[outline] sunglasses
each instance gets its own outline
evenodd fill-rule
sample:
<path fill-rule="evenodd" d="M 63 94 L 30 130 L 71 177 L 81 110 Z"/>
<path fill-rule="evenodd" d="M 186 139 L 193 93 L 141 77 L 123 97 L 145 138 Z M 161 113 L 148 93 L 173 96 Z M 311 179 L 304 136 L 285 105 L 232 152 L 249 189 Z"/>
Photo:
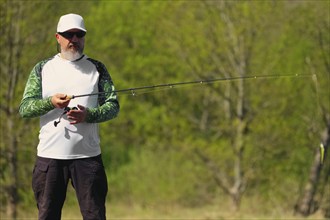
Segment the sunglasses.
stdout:
<path fill-rule="evenodd" d="M 86 32 L 82 31 L 78 31 L 80 32 L 58 32 L 58 34 L 59 34 L 65 38 L 67 39 L 71 39 L 75 36 L 74 35 L 78 38 L 81 38 L 85 36 L 86 34 Z"/>

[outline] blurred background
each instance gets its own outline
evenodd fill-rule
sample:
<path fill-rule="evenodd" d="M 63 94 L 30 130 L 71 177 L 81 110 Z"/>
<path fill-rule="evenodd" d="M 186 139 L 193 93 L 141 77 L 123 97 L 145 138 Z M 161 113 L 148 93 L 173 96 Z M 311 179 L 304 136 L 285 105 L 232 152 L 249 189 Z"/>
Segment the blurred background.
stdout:
<path fill-rule="evenodd" d="M 37 219 L 37 211 L 31 186 L 31 178 L 38 140 L 39 119 L 21 119 L 17 112 L 27 78 L 36 63 L 57 53 L 55 35 L 58 19 L 62 14 L 75 13 L 84 16 L 87 32 L 85 43 L 85 54 L 104 63 L 111 75 L 117 89 L 188 81 L 234 77 L 239 79 L 203 85 L 190 85 L 145 92 L 119 93 L 121 112 L 116 119 L 100 124 L 102 151 L 108 177 L 107 218 L 112 219 L 128 218 L 141 219 L 183 219 L 211 219 L 270 218 L 283 219 L 292 218 L 325 219 L 330 218 L 330 168 L 328 152 L 330 136 L 330 2 L 322 0 L 280 1 L 273 0 L 257 1 L 138 1 L 34 1 L 1 0 L 0 6 L 1 31 L 0 35 L 1 99 L 1 112 L 0 207 L 1 219 Z M 67 198 L 63 212 L 63 219 L 81 219 L 73 188 L 69 185 Z M 278 75 L 282 77 L 243 79 L 255 75 Z M 325 151 L 324 162 L 321 161 L 320 145 Z"/>

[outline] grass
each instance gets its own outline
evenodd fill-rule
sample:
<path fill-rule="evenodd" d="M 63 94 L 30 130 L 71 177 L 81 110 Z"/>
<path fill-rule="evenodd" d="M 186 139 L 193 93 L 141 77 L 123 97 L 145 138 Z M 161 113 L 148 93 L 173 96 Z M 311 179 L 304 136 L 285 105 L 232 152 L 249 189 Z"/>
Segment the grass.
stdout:
<path fill-rule="evenodd" d="M 217 201 L 213 204 L 197 207 L 182 207 L 174 204 L 172 205 L 149 205 L 114 203 L 107 203 L 107 219 L 110 220 L 235 220 L 239 219 L 246 220 L 266 220 L 270 219 L 283 220 L 298 220 L 302 219 L 325 220 L 320 212 L 314 214 L 306 218 L 293 215 L 292 208 L 280 204 L 274 203 L 267 204 L 262 202 L 259 198 L 249 198 L 242 202 L 241 208 L 239 212 L 233 212 L 231 208 L 230 201 L 223 200 Z M 82 219 L 76 199 L 73 190 L 69 189 L 66 201 L 63 208 L 62 215 L 62 220 L 78 220 Z M 18 219 L 24 220 L 33 219 L 37 219 L 37 208 L 32 203 L 29 207 L 19 207 Z M 0 220 L 8 220 L 11 218 L 6 217 L 4 213 L 1 213 Z"/>
<path fill-rule="evenodd" d="M 211 205 L 193 208 L 185 208 L 173 205 L 173 206 L 168 205 L 159 207 L 143 207 L 139 205 L 112 204 L 108 204 L 107 209 L 107 219 L 110 220 L 233 220 L 237 219 L 252 220 L 265 220 L 269 219 L 284 220 L 291 220 L 306 219 L 321 220 L 326 219 L 321 216 L 320 212 L 306 218 L 295 216 L 289 212 L 257 213 L 253 213 L 253 210 L 242 210 L 238 212 L 232 212 L 216 205 Z M 77 204 L 65 204 L 62 217 L 63 220 L 77 220 L 82 218 Z M 30 219 L 37 219 L 37 209 L 32 207 L 25 209 L 19 209 L 19 219 L 25 220 Z M 0 216 L 2 220 L 10 219 L 2 215 Z"/>

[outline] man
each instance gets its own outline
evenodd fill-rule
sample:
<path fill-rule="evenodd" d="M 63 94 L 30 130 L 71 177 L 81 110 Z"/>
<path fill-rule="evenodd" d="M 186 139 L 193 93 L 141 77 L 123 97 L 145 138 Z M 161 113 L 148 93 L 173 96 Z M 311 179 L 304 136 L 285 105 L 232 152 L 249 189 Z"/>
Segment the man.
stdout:
<path fill-rule="evenodd" d="M 20 115 L 25 118 L 40 117 L 40 126 L 39 143 L 37 149 L 37 157 L 32 179 L 32 185 L 39 212 L 39 219 L 60 219 L 63 205 L 65 200 L 68 183 L 70 179 L 76 193 L 83 219 L 105 219 L 105 203 L 107 191 L 107 180 L 101 156 L 101 151 L 99 142 L 98 123 L 115 118 L 120 110 L 112 80 L 105 66 L 100 62 L 90 58 L 83 54 L 86 31 L 83 18 L 76 14 L 68 14 L 62 16 L 59 20 L 55 36 L 59 46 L 60 52 L 53 57 L 38 63 L 33 69 L 28 79 L 19 109 Z M 71 99 L 72 95 L 86 94 L 101 93 L 105 95 L 88 96 Z"/>

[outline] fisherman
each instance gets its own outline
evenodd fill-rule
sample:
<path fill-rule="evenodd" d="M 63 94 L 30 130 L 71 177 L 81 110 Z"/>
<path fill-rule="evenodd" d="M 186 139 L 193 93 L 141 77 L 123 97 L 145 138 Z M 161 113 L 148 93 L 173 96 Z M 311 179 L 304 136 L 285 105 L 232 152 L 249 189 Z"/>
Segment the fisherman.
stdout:
<path fill-rule="evenodd" d="M 67 14 L 60 17 L 55 35 L 58 45 L 59 53 L 52 57 L 37 63 L 30 73 L 19 109 L 20 115 L 24 118 L 40 117 L 40 126 L 39 143 L 37 149 L 37 156 L 32 176 L 32 185 L 39 212 L 39 219 L 44 220 L 48 219 L 57 220 L 61 219 L 61 212 L 66 196 L 67 186 L 70 179 L 76 193 L 82 215 L 84 220 L 106 219 L 105 201 L 108 189 L 107 184 L 107 179 L 102 160 L 98 128 L 98 123 L 107 121 L 116 117 L 119 111 L 119 106 L 113 82 L 104 64 L 87 56 L 83 53 L 84 49 L 86 30 L 83 18 L 76 14 Z M 104 92 L 103 96 L 88 96 L 77 99 L 70 99 L 69 94 L 100 93 Z M 62 122 L 54 124 L 54 120 L 62 113 L 65 108 L 65 113 L 62 118 Z"/>

